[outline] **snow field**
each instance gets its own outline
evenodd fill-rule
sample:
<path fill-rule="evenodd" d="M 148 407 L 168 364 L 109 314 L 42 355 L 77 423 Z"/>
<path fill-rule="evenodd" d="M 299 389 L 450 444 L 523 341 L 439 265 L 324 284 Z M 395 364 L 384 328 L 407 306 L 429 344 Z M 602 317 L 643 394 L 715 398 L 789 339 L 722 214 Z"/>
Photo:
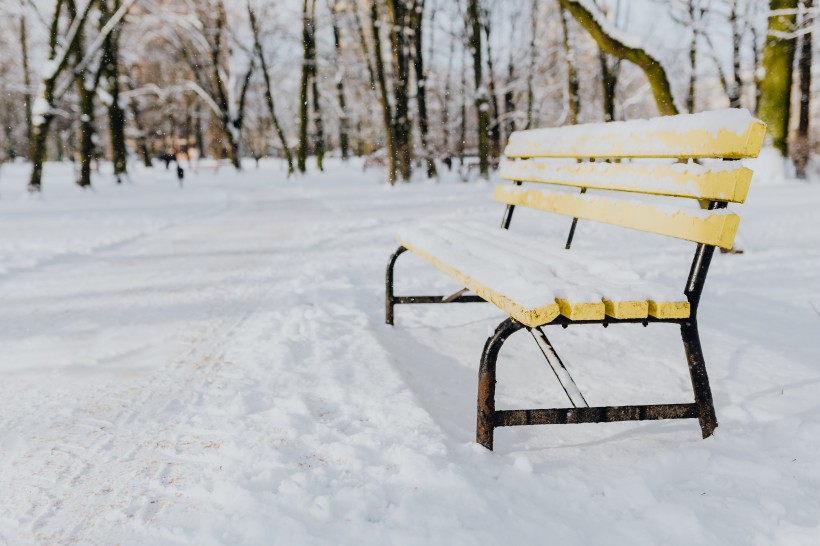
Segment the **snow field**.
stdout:
<path fill-rule="evenodd" d="M 820 470 L 816 467 L 820 436 L 817 359 L 820 297 L 820 188 L 791 182 L 753 182 L 748 205 L 739 206 L 741 255 L 716 255 L 701 308 L 701 332 L 720 425 L 714 437 L 703 442 L 696 421 L 680 421 L 499 429 L 493 454 L 473 443 L 477 366 L 484 339 L 503 317 L 492 305 L 397 306 L 395 328 L 383 325 L 384 268 L 397 230 L 415 222 L 476 221 L 497 225 L 502 213 L 487 184 L 421 183 L 390 189 L 379 183 L 382 173 L 331 162 L 328 172 L 288 181 L 278 163 L 260 169 L 187 172 L 184 190 L 164 168 L 134 172 L 134 183 L 119 188 L 101 174 L 91 194 L 74 189 L 65 166 L 48 165 L 42 199 L 24 195 L 25 167 L 5 164 L 0 171 L 0 481 L 0 544 L 183 544 L 816 544 L 820 539 Z M 677 402 L 692 398 L 682 348 L 674 327 L 548 330 L 587 399 L 594 404 Z M 693 244 L 581 222 L 574 244 L 613 259 L 627 245 L 651 280 L 681 286 Z M 512 338 L 499 360 L 499 407 L 546 407 L 565 404 L 533 341 L 523 334 Z M 397 267 L 397 293 L 448 293 L 457 286 L 413 256 L 403 256 Z M 562 238 L 568 220 L 520 209 L 512 228 Z"/>

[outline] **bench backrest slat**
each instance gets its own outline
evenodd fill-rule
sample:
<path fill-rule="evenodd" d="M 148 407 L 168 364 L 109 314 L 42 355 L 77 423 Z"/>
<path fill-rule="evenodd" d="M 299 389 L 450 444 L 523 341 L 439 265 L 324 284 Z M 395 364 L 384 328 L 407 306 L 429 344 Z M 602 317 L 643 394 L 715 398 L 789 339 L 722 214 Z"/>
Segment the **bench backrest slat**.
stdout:
<path fill-rule="evenodd" d="M 514 181 L 533 182 L 594 189 L 641 193 L 647 194 L 742 203 L 745 199 L 752 179 L 752 171 L 732 161 L 726 165 L 704 166 L 693 164 L 599 163 L 585 163 L 559 164 L 536 160 L 505 161 L 500 170 L 500 178 Z"/>
<path fill-rule="evenodd" d="M 654 233 L 728 249 L 732 246 L 739 223 L 739 216 L 723 211 L 696 211 L 666 210 L 650 203 L 638 203 L 630 201 L 578 194 L 544 192 L 540 190 L 503 185 L 495 187 L 494 199 L 509 205 L 523 206 L 570 216 L 581 219 L 591 220 L 647 232 Z"/>
<path fill-rule="evenodd" d="M 513 132 L 505 151 L 506 158 L 712 158 L 736 159 L 757 157 L 765 136 L 766 124 L 752 117 L 746 109 L 725 109 L 716 111 L 621 122 L 601 123 Z"/>

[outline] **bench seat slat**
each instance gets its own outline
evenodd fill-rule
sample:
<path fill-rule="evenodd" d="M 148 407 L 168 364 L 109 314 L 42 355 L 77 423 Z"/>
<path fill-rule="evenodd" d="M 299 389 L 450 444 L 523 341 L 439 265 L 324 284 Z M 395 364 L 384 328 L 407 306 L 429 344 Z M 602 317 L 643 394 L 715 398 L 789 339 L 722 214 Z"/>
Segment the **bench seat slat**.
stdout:
<path fill-rule="evenodd" d="M 644 318 L 651 314 L 652 301 L 658 306 L 670 305 L 685 309 L 688 317 L 688 303 L 682 293 L 664 286 L 642 280 L 636 273 L 578 253 L 549 248 L 547 241 L 480 226 L 446 224 L 404 230 L 398 236 L 399 243 L 439 269 L 464 286 L 498 307 L 520 322 L 531 327 L 549 323 L 560 314 L 572 320 L 601 320 L 606 315 L 616 318 Z"/>
<path fill-rule="evenodd" d="M 751 170 L 732 162 L 725 162 L 719 165 L 705 166 L 694 164 L 587 163 L 560 164 L 536 160 L 504 161 L 500 170 L 500 177 L 507 180 L 543 183 L 575 187 L 697 199 L 744 203 L 753 175 Z"/>
<path fill-rule="evenodd" d="M 739 216 L 725 211 L 694 211 L 686 212 L 679 210 L 667 211 L 650 204 L 585 195 L 549 192 L 512 186 L 499 185 L 495 187 L 494 199 L 507 204 L 523 206 L 570 216 L 673 237 L 720 247 L 728 249 L 732 246 L 739 223 Z"/>
<path fill-rule="evenodd" d="M 694 114 L 686 114 L 642 120 L 636 120 L 518 131 L 512 133 L 504 154 L 509 158 L 705 158 L 719 158 L 736 159 L 757 157 L 765 136 L 766 124 L 754 118 L 746 109 L 726 109 Z"/>

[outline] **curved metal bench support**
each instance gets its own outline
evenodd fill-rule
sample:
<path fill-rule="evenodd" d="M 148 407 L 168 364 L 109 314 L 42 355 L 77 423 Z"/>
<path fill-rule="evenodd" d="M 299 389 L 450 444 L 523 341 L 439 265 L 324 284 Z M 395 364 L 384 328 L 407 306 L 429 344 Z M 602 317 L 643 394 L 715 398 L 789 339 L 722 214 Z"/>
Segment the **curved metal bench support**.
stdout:
<path fill-rule="evenodd" d="M 386 311 L 385 320 L 387 325 L 394 325 L 394 315 L 393 311 L 395 302 L 394 291 L 394 269 L 396 261 L 401 254 L 407 251 L 406 247 L 401 246 L 390 256 L 386 272 Z"/>
<path fill-rule="evenodd" d="M 527 327 L 509 317 L 501 323 L 486 341 L 481 358 L 478 382 L 476 442 L 489 449 L 493 449 L 494 428 L 505 426 L 593 423 L 625 421 L 698 418 L 704 439 L 711 436 L 717 426 L 717 421 L 695 319 L 691 319 L 680 322 L 682 337 L 694 393 L 695 403 L 637 405 L 633 406 L 613 406 L 502 410 L 495 410 L 495 396 L 497 361 L 501 347 L 512 334 Z M 679 321 L 667 321 L 674 324 Z"/>
<path fill-rule="evenodd" d="M 483 350 L 480 364 L 478 386 L 477 415 L 477 424 L 476 441 L 489 450 L 493 450 L 493 434 L 496 420 L 495 401 L 496 369 L 497 358 L 501 347 L 508 337 L 525 326 L 509 317 L 499 325 L 492 336 L 488 338 Z"/>
<path fill-rule="evenodd" d="M 691 319 L 681 324 L 681 333 L 688 364 L 697 410 L 697 415 L 702 431 L 702 435 L 704 439 L 712 435 L 718 425 L 701 346 L 697 326 L 696 320 Z"/>

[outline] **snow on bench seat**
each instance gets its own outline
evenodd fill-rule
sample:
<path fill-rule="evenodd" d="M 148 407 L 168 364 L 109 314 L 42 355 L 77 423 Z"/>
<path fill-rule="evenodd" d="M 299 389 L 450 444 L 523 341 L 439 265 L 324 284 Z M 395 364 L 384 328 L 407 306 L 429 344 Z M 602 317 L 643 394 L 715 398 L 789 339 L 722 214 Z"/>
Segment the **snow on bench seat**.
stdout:
<path fill-rule="evenodd" d="M 554 242 L 476 225 L 447 223 L 433 226 L 422 226 L 404 229 L 397 235 L 400 244 L 436 267 L 467 288 L 530 328 L 551 322 L 560 314 L 572 320 L 602 320 L 605 315 L 620 319 L 653 317 L 660 318 L 685 318 L 689 316 L 689 304 L 683 293 L 666 286 L 641 279 L 637 273 L 577 252 L 554 248 Z"/>

